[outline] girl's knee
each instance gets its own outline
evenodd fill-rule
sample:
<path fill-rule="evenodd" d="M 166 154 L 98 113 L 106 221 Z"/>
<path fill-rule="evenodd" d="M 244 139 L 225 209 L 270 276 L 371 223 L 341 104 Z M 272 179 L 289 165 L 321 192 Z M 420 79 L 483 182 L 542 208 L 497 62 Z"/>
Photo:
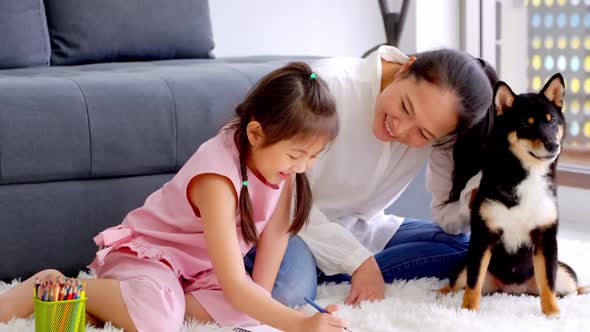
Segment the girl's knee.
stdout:
<path fill-rule="evenodd" d="M 297 271 L 301 271 L 303 269 L 311 271 L 315 274 L 316 266 L 315 260 L 311 252 L 303 240 L 298 236 L 294 236 L 289 240 L 287 248 L 285 252 L 281 266 L 281 270 L 297 269 Z"/>
<path fill-rule="evenodd" d="M 40 281 L 45 281 L 54 280 L 59 277 L 65 277 L 60 271 L 53 269 L 48 269 L 40 272 L 35 275 L 36 278 L 39 278 Z"/>

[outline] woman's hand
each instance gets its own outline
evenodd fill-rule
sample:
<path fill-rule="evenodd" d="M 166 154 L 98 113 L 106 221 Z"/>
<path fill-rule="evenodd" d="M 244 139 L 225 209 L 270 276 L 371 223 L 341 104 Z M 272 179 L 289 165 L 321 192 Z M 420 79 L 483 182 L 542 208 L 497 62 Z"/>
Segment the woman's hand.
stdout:
<path fill-rule="evenodd" d="M 343 332 L 345 327 L 348 327 L 348 323 L 347 321 L 337 317 L 330 314 L 322 313 L 317 313 L 312 316 L 308 317 L 300 328 L 296 329 L 297 331 L 306 332 Z M 332 313 L 338 310 L 338 306 L 334 305 L 330 305 L 325 308 L 328 312 Z"/>
<path fill-rule="evenodd" d="M 378 301 L 384 299 L 385 285 L 384 280 L 380 269 L 374 257 L 372 256 L 364 262 L 352 275 L 352 285 L 350 295 L 345 299 L 345 304 L 350 305 L 357 305 L 363 301 Z"/>

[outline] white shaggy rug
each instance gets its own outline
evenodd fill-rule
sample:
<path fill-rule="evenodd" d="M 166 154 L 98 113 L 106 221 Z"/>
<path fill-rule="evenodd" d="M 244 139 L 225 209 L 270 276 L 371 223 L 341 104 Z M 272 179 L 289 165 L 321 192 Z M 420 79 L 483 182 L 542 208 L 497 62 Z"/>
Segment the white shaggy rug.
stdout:
<path fill-rule="evenodd" d="M 462 298 L 462 293 L 439 297 L 434 291 L 446 283 L 435 279 L 423 279 L 407 282 L 397 282 L 388 286 L 385 300 L 378 303 L 365 303 L 358 308 L 342 307 L 338 314 L 351 322 L 351 330 L 356 332 L 407 331 L 488 331 L 492 332 L 505 331 L 533 331 L 537 332 L 552 331 L 588 331 L 590 327 L 590 295 L 574 296 L 559 299 L 561 314 L 560 319 L 547 319 L 542 315 L 538 298 L 527 296 L 513 296 L 498 294 L 483 298 L 480 311 L 475 313 L 459 309 Z M 590 242 L 583 242 L 567 240 L 560 240 L 560 259 L 569 264 L 576 270 L 583 285 L 590 285 L 590 263 L 585 255 L 590 253 Z M 330 285 L 320 287 L 318 295 L 318 303 L 325 305 L 332 303 L 342 303 L 349 290 L 349 285 Z M 0 332 L 34 331 L 34 321 L 30 318 L 15 320 L 7 324 L 0 324 Z M 183 332 L 201 331 L 206 332 L 232 331 L 230 329 L 223 329 L 212 326 L 204 326 L 192 323 L 186 323 Z M 86 328 L 90 332 L 119 332 L 120 330 L 108 326 L 104 329 Z M 12 286 L 0 282 L 0 294 Z M 309 306 L 304 309 L 310 313 L 314 312 Z"/>

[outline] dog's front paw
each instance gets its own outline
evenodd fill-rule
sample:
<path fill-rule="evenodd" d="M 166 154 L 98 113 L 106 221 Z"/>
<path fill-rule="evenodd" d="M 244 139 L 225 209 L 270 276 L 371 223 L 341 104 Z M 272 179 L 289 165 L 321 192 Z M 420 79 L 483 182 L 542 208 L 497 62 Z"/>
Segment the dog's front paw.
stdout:
<path fill-rule="evenodd" d="M 546 318 L 557 319 L 560 317 L 560 310 L 557 304 L 553 301 L 548 301 L 550 302 L 541 303 L 543 313 L 548 317 Z"/>
<path fill-rule="evenodd" d="M 546 318 L 550 320 L 559 320 L 560 318 L 560 313 L 559 311 L 556 313 L 546 315 Z"/>
<path fill-rule="evenodd" d="M 466 289 L 463 299 L 462 308 L 470 310 L 475 311 L 479 310 L 480 306 L 481 294 L 473 290 Z"/>
<path fill-rule="evenodd" d="M 555 294 L 549 290 L 541 291 L 541 295 L 540 297 L 542 310 L 545 315 L 551 318 L 559 318 L 560 311 Z"/>

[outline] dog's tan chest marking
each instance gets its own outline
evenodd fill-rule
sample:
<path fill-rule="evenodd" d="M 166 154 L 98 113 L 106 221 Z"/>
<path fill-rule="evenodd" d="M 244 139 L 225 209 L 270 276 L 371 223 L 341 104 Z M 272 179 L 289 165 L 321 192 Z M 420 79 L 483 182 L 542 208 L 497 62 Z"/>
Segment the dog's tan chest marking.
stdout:
<path fill-rule="evenodd" d="M 508 208 L 503 204 L 497 201 L 489 200 L 483 202 L 480 209 L 480 213 L 486 224 L 493 231 L 502 231 L 502 238 L 506 251 L 510 253 L 516 253 L 519 247 L 531 244 L 530 232 L 536 228 L 550 225 L 556 222 L 557 218 L 557 208 L 553 196 L 549 190 L 547 181 L 541 172 L 531 171 L 528 177 L 516 187 L 516 193 L 520 200 L 518 205 Z"/>

